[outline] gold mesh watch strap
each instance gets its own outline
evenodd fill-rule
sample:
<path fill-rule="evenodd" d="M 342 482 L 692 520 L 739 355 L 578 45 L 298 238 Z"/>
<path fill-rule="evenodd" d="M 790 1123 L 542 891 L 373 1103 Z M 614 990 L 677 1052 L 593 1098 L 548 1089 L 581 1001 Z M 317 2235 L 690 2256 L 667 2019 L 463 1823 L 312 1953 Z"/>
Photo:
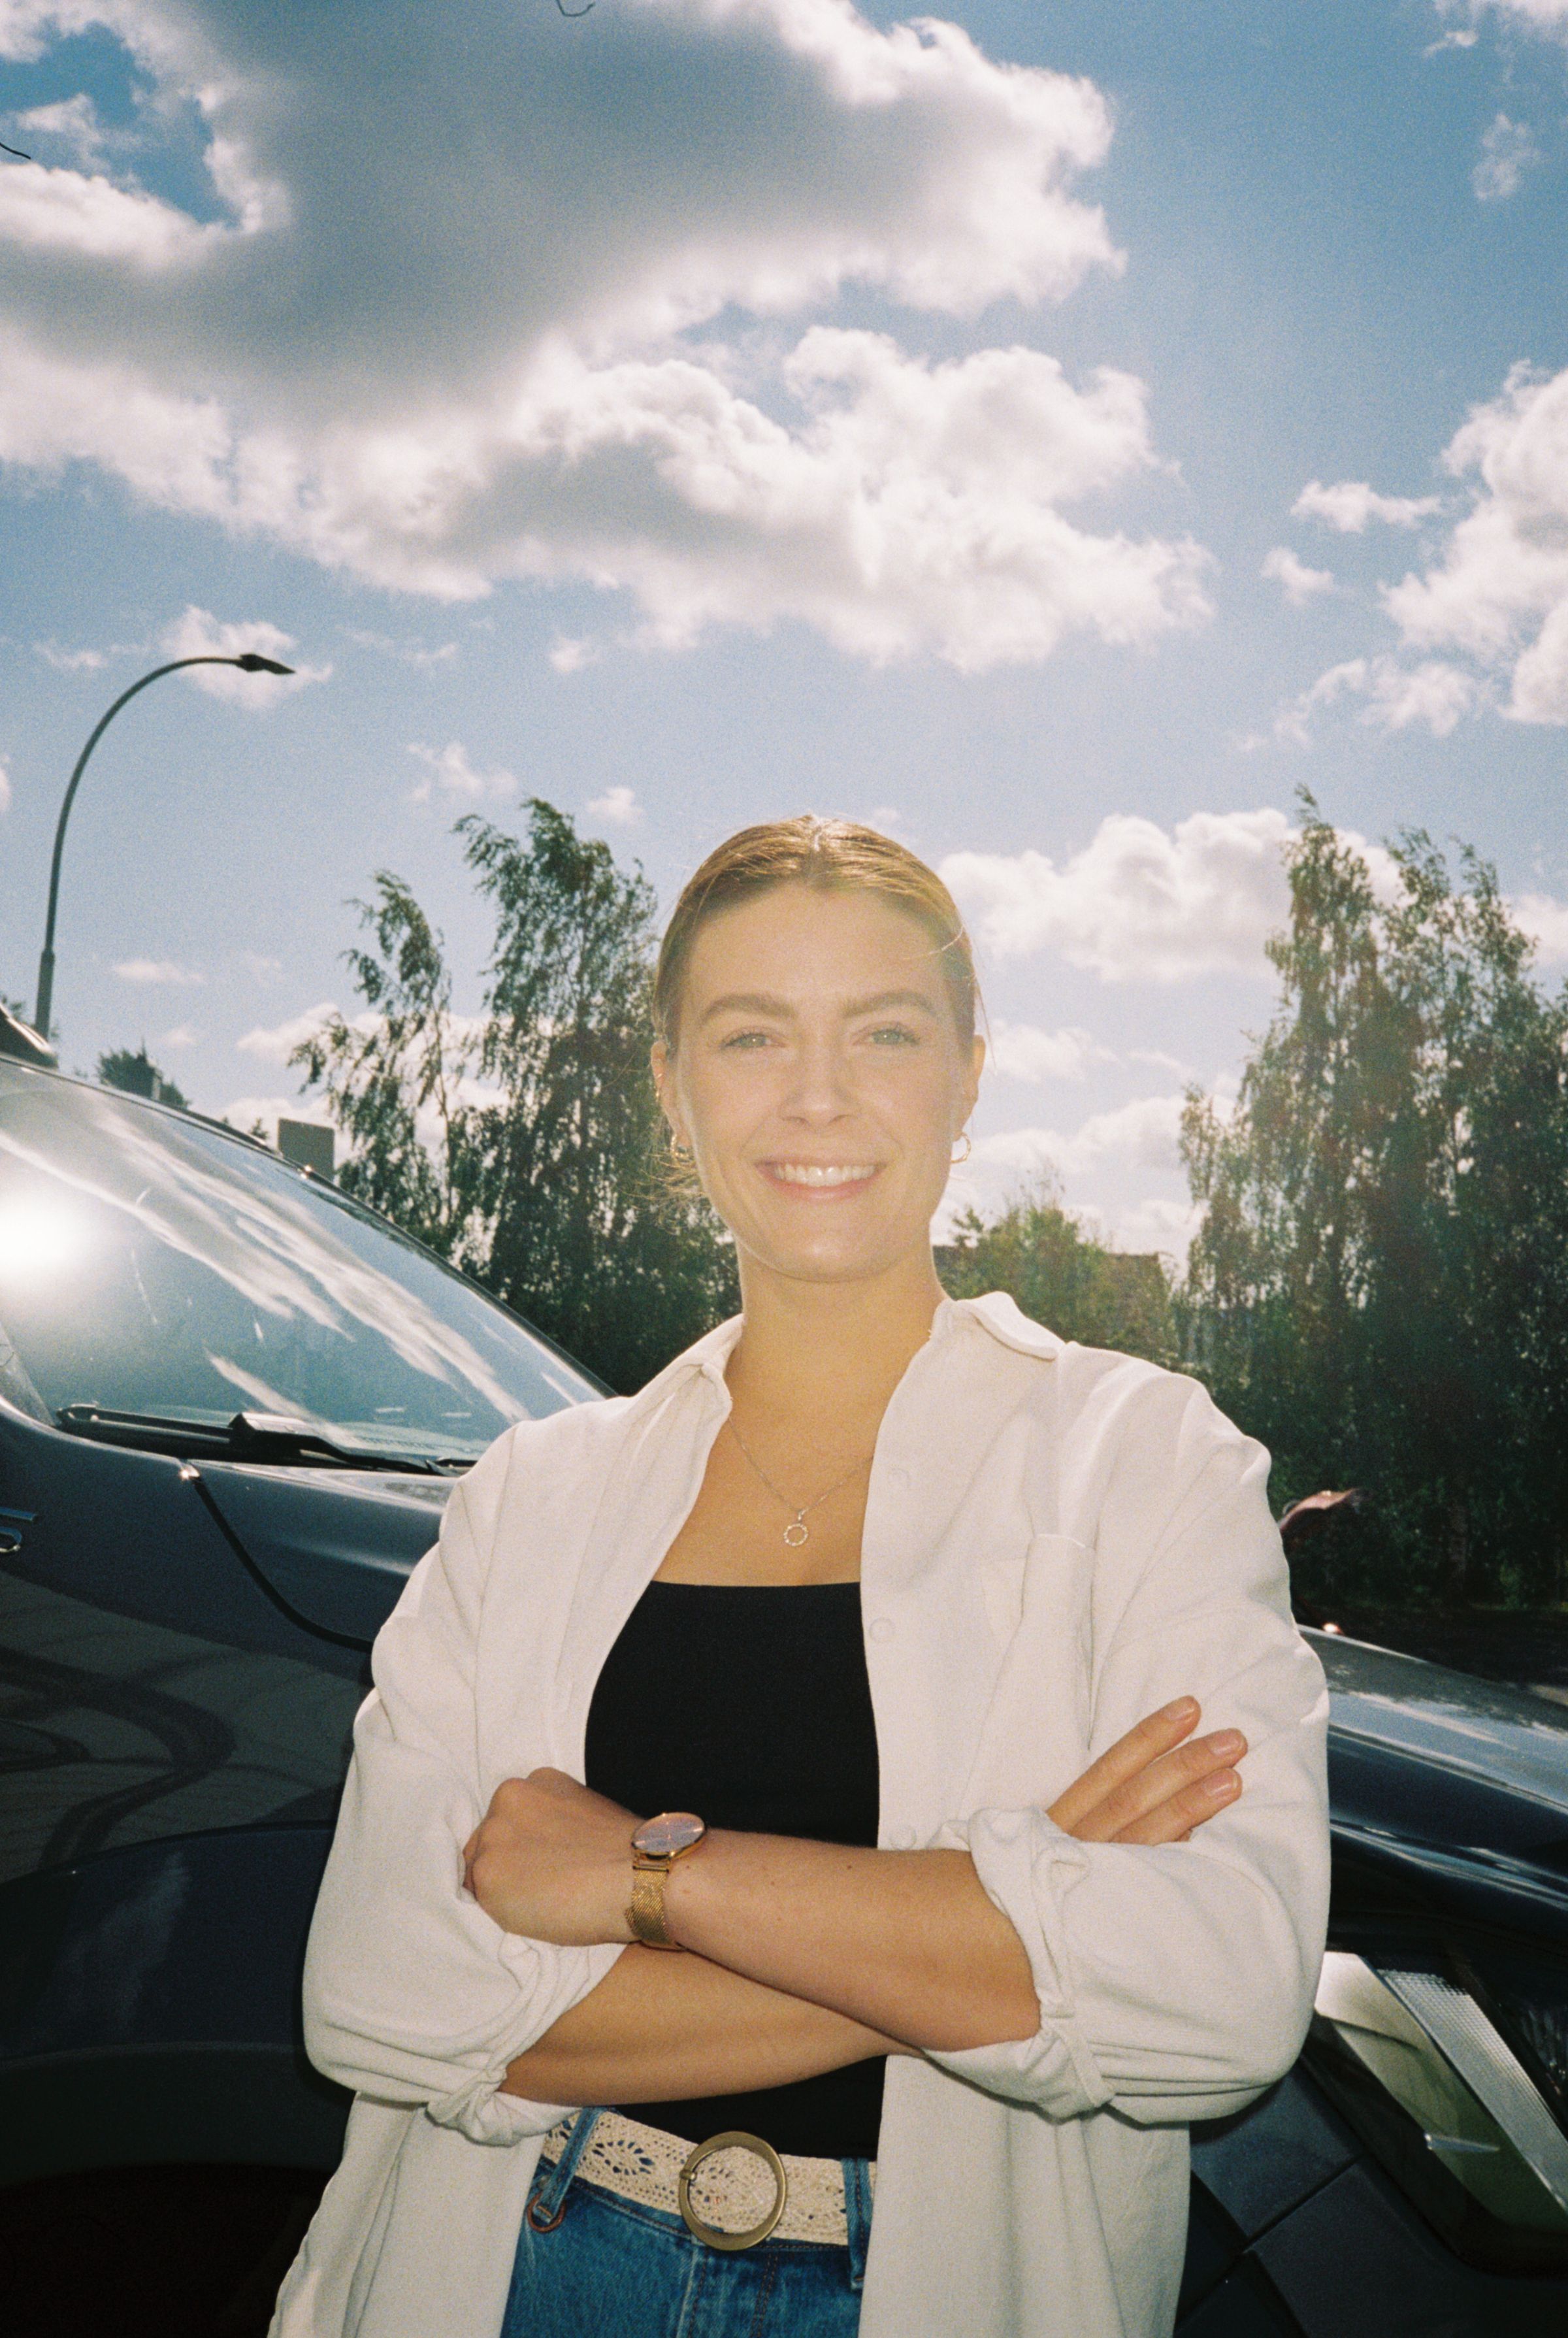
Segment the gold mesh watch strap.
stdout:
<path fill-rule="evenodd" d="M 635 1939 L 648 1947 L 678 1950 L 681 1944 L 671 1939 L 665 1925 L 664 1897 L 670 1862 L 647 1862 L 634 1858 L 628 1921 Z"/>

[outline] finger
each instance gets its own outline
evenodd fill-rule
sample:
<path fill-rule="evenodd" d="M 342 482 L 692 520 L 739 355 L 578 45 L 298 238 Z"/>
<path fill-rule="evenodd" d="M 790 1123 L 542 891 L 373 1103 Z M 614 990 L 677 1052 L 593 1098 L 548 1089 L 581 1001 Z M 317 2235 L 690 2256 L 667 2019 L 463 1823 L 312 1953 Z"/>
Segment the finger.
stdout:
<path fill-rule="evenodd" d="M 1084 1814 L 1076 1831 L 1081 1840 L 1117 1840 L 1125 1829 L 1215 1773 L 1230 1768 L 1247 1754 L 1247 1742 L 1239 1731 L 1229 1730 L 1194 1740 L 1152 1763 Z"/>
<path fill-rule="evenodd" d="M 1191 1734 L 1201 1715 L 1197 1700 L 1184 1696 L 1145 1718 L 1099 1757 L 1052 1805 L 1048 1815 L 1067 1832 L 1077 1832 L 1077 1822 L 1126 1782 Z"/>
<path fill-rule="evenodd" d="M 1243 1783 L 1236 1770 L 1223 1769 L 1212 1773 L 1145 1814 L 1111 1839 L 1120 1842 L 1160 1845 L 1186 1840 L 1198 1828 L 1232 1804 L 1243 1792 Z"/>

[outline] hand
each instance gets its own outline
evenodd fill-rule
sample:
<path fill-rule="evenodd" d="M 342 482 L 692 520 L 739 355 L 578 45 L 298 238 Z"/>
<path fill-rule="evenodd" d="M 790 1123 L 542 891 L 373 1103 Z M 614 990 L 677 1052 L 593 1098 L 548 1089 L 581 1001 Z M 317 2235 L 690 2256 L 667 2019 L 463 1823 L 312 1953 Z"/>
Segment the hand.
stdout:
<path fill-rule="evenodd" d="M 497 1788 L 485 1816 L 464 1848 L 465 1883 L 489 1916 L 506 1931 L 564 1946 L 626 1942 L 632 1938 L 625 1918 L 631 1882 L 631 1834 L 638 1822 L 636 1817 L 555 1769 L 541 1768 L 524 1779 L 506 1780 Z"/>
<path fill-rule="evenodd" d="M 1233 1802 L 1242 1791 L 1242 1782 L 1233 1766 L 1248 1751 L 1245 1738 L 1231 1729 L 1200 1739 L 1191 1738 L 1201 1714 L 1197 1700 L 1187 1696 L 1147 1717 L 1101 1756 L 1051 1807 L 1047 1815 L 1064 1832 L 1083 1841 L 1161 1845 L 1187 1841 L 1194 1830 Z"/>

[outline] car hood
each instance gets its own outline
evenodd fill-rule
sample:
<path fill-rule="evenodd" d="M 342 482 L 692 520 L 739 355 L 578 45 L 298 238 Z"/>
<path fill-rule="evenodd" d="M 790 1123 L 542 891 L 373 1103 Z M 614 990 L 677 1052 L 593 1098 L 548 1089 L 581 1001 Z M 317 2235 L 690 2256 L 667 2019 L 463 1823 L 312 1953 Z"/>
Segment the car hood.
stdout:
<path fill-rule="evenodd" d="M 298 1623 L 330 1640 L 367 1649 L 397 1599 L 415 1564 L 435 1544 L 454 1480 L 401 1474 L 203 1461 L 199 1471 L 200 1491 L 232 1546 L 279 1606 Z"/>
<path fill-rule="evenodd" d="M 1324 1665 L 1330 1690 L 1332 1731 L 1337 1740 L 1359 1742 L 1451 1773 L 1523 1795 L 1568 1819 L 1568 1710 L 1531 1691 L 1518 1690 L 1338 1635 L 1309 1631 L 1307 1636 Z"/>
<path fill-rule="evenodd" d="M 1568 1712 L 1544 1698 L 1337 1636 L 1312 1634 L 1330 1683 L 1328 1776 L 1337 1918 L 1340 1922 L 1417 1917 L 1425 1923 L 1504 1926 L 1568 1950 Z"/>

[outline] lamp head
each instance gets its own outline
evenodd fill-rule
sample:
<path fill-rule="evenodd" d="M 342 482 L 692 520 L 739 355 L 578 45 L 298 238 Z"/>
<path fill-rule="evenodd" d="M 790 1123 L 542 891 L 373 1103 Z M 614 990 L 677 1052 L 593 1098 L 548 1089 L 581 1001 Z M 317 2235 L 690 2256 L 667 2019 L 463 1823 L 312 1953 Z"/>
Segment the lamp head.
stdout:
<path fill-rule="evenodd" d="M 240 670 L 248 673 L 264 673 L 285 677 L 291 676 L 295 670 L 279 662 L 254 652 L 248 652 L 237 656 L 232 662 Z"/>

